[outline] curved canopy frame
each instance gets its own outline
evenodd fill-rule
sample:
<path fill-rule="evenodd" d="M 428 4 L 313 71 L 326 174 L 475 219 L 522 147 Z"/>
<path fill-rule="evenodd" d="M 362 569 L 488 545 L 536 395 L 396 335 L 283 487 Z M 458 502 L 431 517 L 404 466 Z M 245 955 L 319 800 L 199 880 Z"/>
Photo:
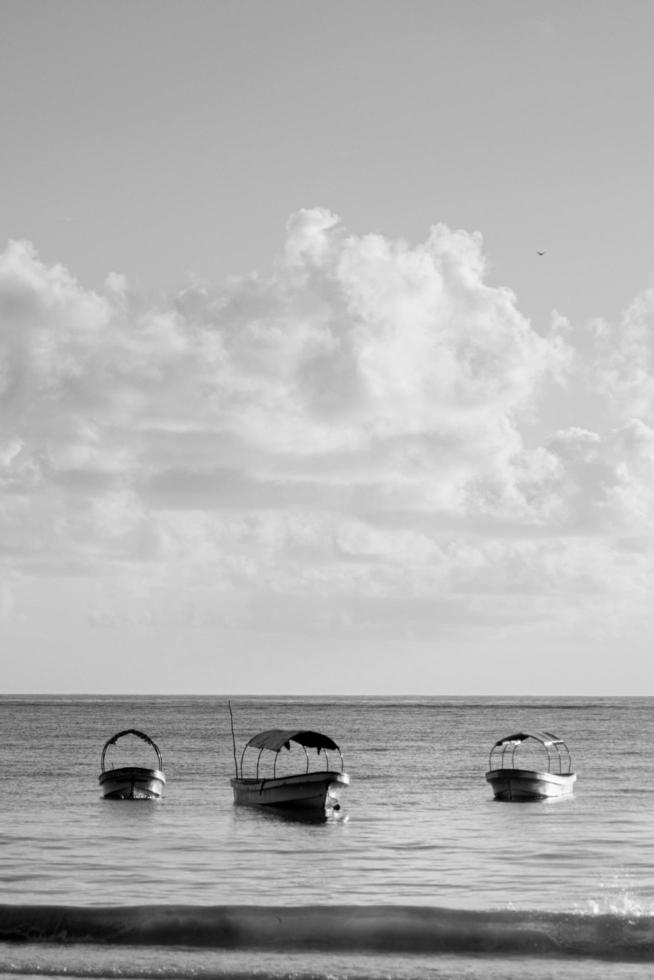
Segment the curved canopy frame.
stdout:
<path fill-rule="evenodd" d="M 128 735 L 132 735 L 137 737 L 149 744 L 157 756 L 157 769 L 163 772 L 163 761 L 161 753 L 156 743 L 146 734 L 136 729 L 128 729 L 120 732 L 108 739 L 103 748 L 101 759 L 101 771 L 105 773 L 105 759 L 106 753 L 109 747 L 115 744 L 122 738 Z"/>
<path fill-rule="evenodd" d="M 262 754 L 265 750 L 272 752 L 275 756 L 273 767 L 273 779 L 276 775 L 276 767 L 278 756 L 282 749 L 290 750 L 292 742 L 300 745 L 304 749 L 306 760 L 306 770 L 308 774 L 310 762 L 307 749 L 312 748 L 316 749 L 317 754 L 324 753 L 326 770 L 329 770 L 329 751 L 336 751 L 340 759 L 340 770 L 343 771 L 343 758 L 339 747 L 330 737 L 315 731 L 303 729 L 271 729 L 259 733 L 252 737 L 246 744 L 241 755 L 240 774 L 242 778 L 245 753 L 250 748 L 259 749 L 256 764 L 256 778 L 259 779 L 259 767 Z"/>
<path fill-rule="evenodd" d="M 500 768 L 516 768 L 515 763 L 516 750 L 527 740 L 533 740 L 542 745 L 547 755 L 549 772 L 561 775 L 570 775 L 572 771 L 572 761 L 570 752 L 565 742 L 552 733 L 541 731 L 528 732 L 524 731 L 501 738 L 492 747 L 489 756 L 489 769 Z"/>

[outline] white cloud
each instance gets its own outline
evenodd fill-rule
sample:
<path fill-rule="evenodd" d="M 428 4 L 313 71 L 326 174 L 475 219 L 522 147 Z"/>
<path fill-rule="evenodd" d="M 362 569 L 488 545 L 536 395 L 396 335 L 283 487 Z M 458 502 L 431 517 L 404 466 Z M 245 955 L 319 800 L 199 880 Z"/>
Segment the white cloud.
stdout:
<path fill-rule="evenodd" d="M 649 288 L 637 296 L 618 323 L 614 325 L 603 321 L 595 323 L 595 337 L 596 355 L 592 363 L 591 377 L 598 390 L 606 399 L 614 418 L 618 421 L 624 421 L 632 417 L 641 417 L 654 425 L 654 288 Z"/>
<path fill-rule="evenodd" d="M 103 295 L 85 290 L 62 266 L 46 267 L 29 244 L 11 243 L 0 259 L 0 558 L 7 573 L 56 577 L 84 574 L 98 583 L 94 608 L 79 611 L 100 625 L 169 622 L 263 628 L 343 630 L 398 628 L 409 623 L 427 635 L 447 623 L 543 623 L 565 632 L 606 613 L 608 595 L 614 615 L 643 616 L 654 567 L 653 551 L 646 543 L 654 520 L 654 390 L 650 325 L 654 303 L 649 291 L 635 301 L 619 325 L 575 326 L 558 317 L 549 336 L 539 336 L 520 312 L 512 290 L 488 284 L 481 236 L 436 225 L 421 245 L 389 240 L 378 234 L 354 236 L 328 210 L 301 210 L 288 221 L 286 246 L 268 278 L 253 275 L 215 287 L 194 283 L 157 309 L 147 309 L 118 272 L 109 274 Z M 554 406 L 575 392 L 588 392 L 604 406 L 593 429 L 585 418 L 561 429 Z M 13 608 L 7 586 L 2 609 Z"/>

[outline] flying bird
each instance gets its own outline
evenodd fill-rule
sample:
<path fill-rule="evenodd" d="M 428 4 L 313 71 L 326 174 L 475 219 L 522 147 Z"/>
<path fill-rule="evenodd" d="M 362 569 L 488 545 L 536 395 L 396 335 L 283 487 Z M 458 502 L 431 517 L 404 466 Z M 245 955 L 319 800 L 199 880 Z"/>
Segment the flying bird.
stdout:
<path fill-rule="evenodd" d="M 537 251 L 537 254 L 540 256 L 542 256 L 546 254 L 546 251 Z"/>

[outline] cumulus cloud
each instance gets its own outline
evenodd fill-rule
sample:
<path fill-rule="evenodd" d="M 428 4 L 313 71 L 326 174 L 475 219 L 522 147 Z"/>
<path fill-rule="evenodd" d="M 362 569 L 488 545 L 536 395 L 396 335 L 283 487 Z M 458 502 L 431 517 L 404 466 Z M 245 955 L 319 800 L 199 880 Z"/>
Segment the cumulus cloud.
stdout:
<path fill-rule="evenodd" d="M 147 308 L 120 273 L 110 273 L 101 294 L 87 290 L 62 266 L 46 266 L 29 243 L 11 242 L 0 258 L 0 557 L 7 573 L 37 576 L 85 576 L 97 583 L 96 601 L 85 612 L 99 627 L 133 621 L 333 630 L 383 629 L 409 623 L 427 635 L 451 621 L 515 623 L 530 615 L 570 628 L 577 610 L 600 607 L 602 594 L 629 596 L 630 616 L 652 582 L 652 550 L 644 546 L 654 521 L 654 435 L 651 328 L 653 293 L 637 298 L 620 324 L 571 325 L 556 317 L 549 336 L 536 333 L 509 288 L 489 284 L 481 236 L 436 225 L 419 245 L 374 234 L 354 235 L 329 210 L 302 210 L 289 219 L 285 246 L 269 276 L 252 275 L 218 285 L 190 284 L 156 308 Z M 572 391 L 603 403 L 596 429 L 574 419 L 563 429 L 551 407 L 562 400 L 573 406 Z M 6 586 L 3 610 L 13 609 Z"/>
<path fill-rule="evenodd" d="M 617 324 L 611 324 L 605 321 L 597 321 L 594 325 L 595 354 L 591 368 L 591 377 L 601 395 L 606 399 L 609 408 L 615 420 L 624 421 L 633 417 L 640 417 L 652 424 L 654 420 L 654 288 L 649 288 L 636 297 Z"/>

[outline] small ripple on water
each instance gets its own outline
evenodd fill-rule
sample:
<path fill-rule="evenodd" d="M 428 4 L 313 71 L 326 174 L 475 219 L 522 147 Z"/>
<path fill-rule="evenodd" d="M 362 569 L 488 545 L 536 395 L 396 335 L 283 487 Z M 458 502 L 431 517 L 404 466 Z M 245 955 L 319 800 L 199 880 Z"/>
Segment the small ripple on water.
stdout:
<path fill-rule="evenodd" d="M 16 699 L 1 701 L 13 745 L 0 744 L 0 767 L 15 761 L 18 776 L 4 801 L 3 862 L 10 902 L 45 896 L 67 902 L 74 887 L 86 900 L 180 901 L 266 901 L 281 895 L 290 902 L 372 901 L 386 895 L 396 902 L 414 893 L 446 906 L 450 897 L 463 905 L 501 906 L 511 894 L 529 907 L 564 908 L 596 895 L 598 867 L 608 876 L 627 868 L 633 876 L 632 891 L 645 905 L 654 899 L 654 843 L 648 767 L 649 746 L 654 740 L 654 701 L 575 700 L 571 703 L 532 699 L 405 700 L 381 704 L 371 699 L 242 700 L 238 713 L 244 732 L 285 722 L 299 712 L 314 727 L 337 734 L 353 779 L 345 800 L 345 822 L 304 828 L 233 807 L 229 782 L 233 754 L 227 725 L 218 738 L 215 719 L 225 707 L 219 699 Z M 551 729 L 568 735 L 579 759 L 576 797 L 556 806 L 518 807 L 494 801 L 483 778 L 488 744 L 516 723 Z M 126 713 L 160 735 L 170 761 L 165 799 L 157 806 L 106 805 L 97 792 L 98 732 L 114 731 Z M 612 793 L 605 794 L 606 732 L 613 733 L 621 726 L 611 745 Z M 25 803 L 33 798 L 33 761 L 42 771 L 38 808 Z M 68 742 L 66 766 L 58 756 L 61 731 L 76 733 Z"/>

